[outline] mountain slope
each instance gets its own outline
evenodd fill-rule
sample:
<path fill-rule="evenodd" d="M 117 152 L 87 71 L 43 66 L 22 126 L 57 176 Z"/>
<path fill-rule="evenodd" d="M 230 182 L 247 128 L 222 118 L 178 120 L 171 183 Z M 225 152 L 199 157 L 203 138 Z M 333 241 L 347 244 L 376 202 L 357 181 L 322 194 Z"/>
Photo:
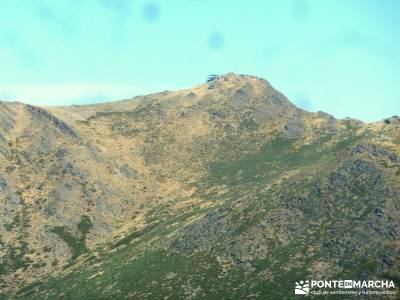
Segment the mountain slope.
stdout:
<path fill-rule="evenodd" d="M 0 103 L 0 146 L 0 203 L 3 213 L 0 223 L 0 254 L 1 290 L 5 296 L 30 299 L 35 296 L 41 299 L 124 299 L 185 298 L 202 299 L 282 298 L 290 296 L 295 280 L 307 278 L 390 278 L 399 281 L 399 261 L 400 121 L 396 117 L 369 125 L 352 119 L 338 120 L 324 113 L 311 113 L 298 109 L 266 81 L 255 77 L 229 74 L 190 90 L 160 93 L 112 103 L 73 107 L 41 108 L 15 103 Z"/>

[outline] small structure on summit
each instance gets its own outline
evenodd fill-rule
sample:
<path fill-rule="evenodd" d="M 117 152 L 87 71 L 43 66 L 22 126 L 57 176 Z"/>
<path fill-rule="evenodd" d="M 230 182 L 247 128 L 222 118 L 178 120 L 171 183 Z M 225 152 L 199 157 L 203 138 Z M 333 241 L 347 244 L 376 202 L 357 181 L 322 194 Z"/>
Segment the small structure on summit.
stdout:
<path fill-rule="evenodd" d="M 207 82 L 211 82 L 218 79 L 219 77 L 219 75 L 215 74 L 210 74 L 212 75 L 208 75 L 206 82 L 209 83 Z"/>

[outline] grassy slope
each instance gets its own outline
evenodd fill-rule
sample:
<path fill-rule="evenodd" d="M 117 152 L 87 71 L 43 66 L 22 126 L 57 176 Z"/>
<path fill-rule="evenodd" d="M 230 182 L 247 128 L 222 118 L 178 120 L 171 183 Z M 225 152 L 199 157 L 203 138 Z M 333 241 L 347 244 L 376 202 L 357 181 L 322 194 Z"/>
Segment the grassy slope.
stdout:
<path fill-rule="evenodd" d="M 379 203 L 370 203 L 371 207 L 362 205 L 358 211 L 350 216 L 343 195 L 338 190 L 334 196 L 338 202 L 334 212 L 342 211 L 343 215 L 315 215 L 312 208 L 303 208 L 298 219 L 299 209 L 290 210 L 277 200 L 279 196 L 288 197 L 288 193 L 299 195 L 310 190 L 311 186 L 318 186 L 335 171 L 335 166 L 343 153 L 363 138 L 349 132 L 331 146 L 332 136 L 322 137 L 314 143 L 293 151 L 292 145 L 297 141 L 290 139 L 278 138 L 266 144 L 256 153 L 246 155 L 232 162 L 214 161 L 210 163 L 208 175 L 199 184 L 199 192 L 215 185 L 226 185 L 229 191 L 221 196 L 209 195 L 217 204 L 207 213 L 212 215 L 220 206 L 224 211 L 223 216 L 216 219 L 223 219 L 228 229 L 226 235 L 217 236 L 216 241 L 212 241 L 215 219 L 203 226 L 211 242 L 196 244 L 188 232 L 180 231 L 183 225 L 196 227 L 207 214 L 206 210 L 193 209 L 184 214 L 153 226 L 142 232 L 136 232 L 111 246 L 112 252 L 106 250 L 96 258 L 90 258 L 79 267 L 68 269 L 62 277 L 52 278 L 34 287 L 24 289 L 20 294 L 21 299 L 30 299 L 37 292 L 40 298 L 57 299 L 124 299 L 128 297 L 139 299 L 178 299 L 192 297 L 200 299 L 234 299 L 253 298 L 284 299 L 293 289 L 293 282 L 317 273 L 309 268 L 315 261 L 325 261 L 337 263 L 339 268 L 330 272 L 331 277 L 343 276 L 351 278 L 360 278 L 366 273 L 370 275 L 382 275 L 382 271 L 378 270 L 378 257 L 372 255 L 359 260 L 345 258 L 339 263 L 331 252 L 335 251 L 334 246 L 321 247 L 321 242 L 329 239 L 329 233 L 335 228 L 335 236 L 345 235 L 351 225 L 355 229 L 372 215 L 372 209 Z M 273 215 L 276 219 L 273 233 L 265 232 L 265 239 L 260 246 L 269 248 L 266 255 L 254 255 L 250 262 L 240 252 L 256 250 L 260 245 L 249 244 L 237 253 L 233 252 L 239 262 L 233 262 L 226 272 L 217 259 L 229 258 L 229 243 L 240 243 L 243 235 L 254 233 L 254 228 L 260 224 L 269 225 L 265 220 Z M 294 183 L 272 184 L 279 175 L 297 169 L 307 181 L 295 177 Z M 177 240 L 183 248 L 171 247 L 170 240 Z M 364 189 L 347 196 L 363 196 Z M 202 230 L 194 232 L 194 238 L 198 240 Z M 187 221 L 194 216 L 200 216 L 200 221 Z M 281 219 L 286 218 L 291 221 L 290 226 Z M 279 235 L 294 235 L 289 237 Z M 191 243 L 198 247 L 193 248 Z"/>

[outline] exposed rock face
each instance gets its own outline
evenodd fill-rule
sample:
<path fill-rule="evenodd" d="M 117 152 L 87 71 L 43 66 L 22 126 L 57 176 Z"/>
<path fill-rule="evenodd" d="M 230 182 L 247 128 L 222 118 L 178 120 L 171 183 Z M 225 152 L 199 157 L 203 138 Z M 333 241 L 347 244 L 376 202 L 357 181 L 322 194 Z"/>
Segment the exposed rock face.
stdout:
<path fill-rule="evenodd" d="M 0 298 L 43 299 L 169 299 L 195 298 L 202 299 L 237 299 L 252 298 L 282 299 L 291 291 L 295 280 L 309 278 L 393 279 L 399 281 L 400 125 L 396 116 L 372 125 L 349 119 L 337 120 L 324 112 L 311 113 L 298 109 L 265 80 L 250 76 L 227 74 L 190 90 L 160 93 L 112 103 L 82 106 L 42 108 L 18 103 L 0 103 Z"/>
<path fill-rule="evenodd" d="M 399 156 L 395 153 L 388 150 L 378 145 L 370 144 L 360 144 L 353 148 L 351 153 L 354 155 L 354 154 L 361 153 L 366 153 L 371 155 L 375 157 L 382 158 L 386 159 L 393 163 L 397 163 L 400 162 L 400 160 Z"/>

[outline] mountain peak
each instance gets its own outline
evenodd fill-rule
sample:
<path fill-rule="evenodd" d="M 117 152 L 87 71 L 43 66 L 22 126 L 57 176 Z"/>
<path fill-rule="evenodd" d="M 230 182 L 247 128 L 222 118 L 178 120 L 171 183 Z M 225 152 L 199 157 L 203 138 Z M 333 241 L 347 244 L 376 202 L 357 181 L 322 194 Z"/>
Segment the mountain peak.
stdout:
<path fill-rule="evenodd" d="M 394 241 L 400 231 L 397 206 L 400 169 L 400 152 L 397 117 L 367 127 L 352 120 L 337 120 L 325 113 L 309 113 L 297 108 L 265 80 L 252 76 L 229 73 L 187 90 L 158 93 L 127 100 L 93 105 L 39 108 L 31 105 L 0 103 L 0 213 L 0 298 L 9 294 L 11 299 L 53 298 L 86 299 L 118 299 L 121 295 L 140 299 L 183 298 L 175 292 L 188 282 L 188 268 L 193 269 L 194 289 L 203 286 L 203 299 L 224 297 L 227 289 L 241 282 L 243 289 L 263 298 L 280 299 L 293 287 L 292 277 L 281 273 L 295 265 L 300 278 L 317 277 L 322 266 L 327 277 L 335 278 L 344 272 L 355 272 L 352 277 L 364 276 L 381 278 L 390 273 L 398 277 L 399 268 Z M 300 253 L 310 253 L 315 261 L 312 267 L 297 259 Z M 264 274 L 277 279 L 274 287 L 259 285 L 270 281 Z M 366 256 L 377 266 L 376 271 L 363 261 Z M 235 294 L 231 298 L 243 299 L 245 294 Z M 354 257 L 341 253 L 352 253 Z"/>
<path fill-rule="evenodd" d="M 269 87 L 271 86 L 266 80 L 255 76 L 241 74 L 237 74 L 232 72 L 222 75 L 213 74 L 208 76 L 206 83 L 208 86 L 219 83 L 220 84 L 224 84 L 229 86 L 238 85 L 246 83 L 258 85 L 260 84 L 265 85 Z"/>

